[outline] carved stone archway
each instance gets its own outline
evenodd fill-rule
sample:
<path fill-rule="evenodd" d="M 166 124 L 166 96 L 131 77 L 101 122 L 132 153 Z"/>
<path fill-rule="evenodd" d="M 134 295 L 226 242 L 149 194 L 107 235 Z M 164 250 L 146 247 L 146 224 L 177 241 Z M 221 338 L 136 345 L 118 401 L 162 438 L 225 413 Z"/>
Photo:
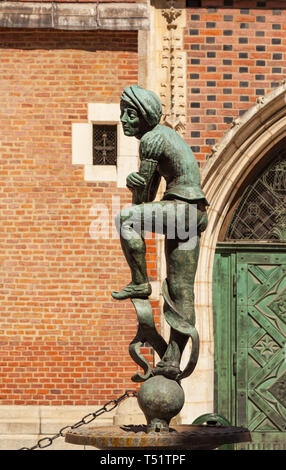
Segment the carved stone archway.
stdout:
<path fill-rule="evenodd" d="M 197 325 L 201 340 L 202 348 L 201 360 L 198 364 L 196 371 L 192 376 L 192 383 L 187 384 L 190 390 L 198 388 L 204 376 L 203 386 L 213 390 L 213 359 L 206 364 L 207 357 L 213 358 L 214 343 L 213 332 L 212 283 L 214 255 L 220 231 L 223 223 L 237 192 L 249 174 L 259 163 L 270 149 L 286 135 L 286 82 L 264 97 L 258 99 L 256 105 L 250 109 L 240 118 L 235 121 L 232 127 L 218 144 L 212 149 L 212 153 L 202 174 L 202 185 L 207 198 L 210 204 L 209 213 L 209 225 L 201 240 L 201 248 L 200 257 L 196 280 L 196 309 Z M 195 405 L 190 402 L 190 411 L 191 415 L 200 411 L 197 406 L 197 412 L 193 409 Z M 209 411 L 210 402 L 208 402 L 207 411 Z M 198 381 L 197 387 L 193 380 Z"/>

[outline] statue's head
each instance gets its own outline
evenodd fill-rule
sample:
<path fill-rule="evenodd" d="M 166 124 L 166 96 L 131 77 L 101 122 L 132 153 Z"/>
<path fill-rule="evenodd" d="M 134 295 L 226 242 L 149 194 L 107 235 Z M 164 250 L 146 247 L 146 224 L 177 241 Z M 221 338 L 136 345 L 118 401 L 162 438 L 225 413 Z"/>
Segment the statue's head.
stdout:
<path fill-rule="evenodd" d="M 162 106 L 159 98 L 154 92 L 144 89 L 136 85 L 132 85 L 125 88 L 122 93 L 120 107 L 121 105 L 121 121 L 123 128 L 124 134 L 128 136 L 134 136 L 140 139 L 144 134 L 155 127 L 160 121 L 162 113 Z"/>

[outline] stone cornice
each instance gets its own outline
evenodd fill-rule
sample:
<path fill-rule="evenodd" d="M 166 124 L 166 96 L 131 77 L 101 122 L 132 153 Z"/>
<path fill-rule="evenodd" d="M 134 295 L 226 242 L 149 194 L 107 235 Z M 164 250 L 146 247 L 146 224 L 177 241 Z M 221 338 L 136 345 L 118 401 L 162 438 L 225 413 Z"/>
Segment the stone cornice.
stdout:
<path fill-rule="evenodd" d="M 149 28 L 149 23 L 147 5 L 143 3 L 129 3 L 125 2 L 119 3 L 81 3 L 33 2 L 7 2 L 5 1 L 0 3 L 0 27 L 9 28 L 43 28 L 67 30 L 137 30 L 145 30 Z"/>

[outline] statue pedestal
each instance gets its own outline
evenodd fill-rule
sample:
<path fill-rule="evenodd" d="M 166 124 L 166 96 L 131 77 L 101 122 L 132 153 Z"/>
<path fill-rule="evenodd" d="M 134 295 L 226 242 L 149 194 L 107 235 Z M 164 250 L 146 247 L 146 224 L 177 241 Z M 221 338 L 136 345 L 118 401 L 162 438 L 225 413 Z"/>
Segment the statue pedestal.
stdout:
<path fill-rule="evenodd" d="M 195 425 L 183 425 L 171 426 L 169 432 L 147 432 L 147 425 L 123 425 L 119 426 L 90 427 L 75 430 L 66 434 L 65 441 L 72 444 L 92 446 L 102 450 L 139 450 L 143 451 L 148 450 L 212 450 L 224 444 L 247 442 L 251 441 L 251 437 L 250 433 L 246 428 L 229 426 Z"/>

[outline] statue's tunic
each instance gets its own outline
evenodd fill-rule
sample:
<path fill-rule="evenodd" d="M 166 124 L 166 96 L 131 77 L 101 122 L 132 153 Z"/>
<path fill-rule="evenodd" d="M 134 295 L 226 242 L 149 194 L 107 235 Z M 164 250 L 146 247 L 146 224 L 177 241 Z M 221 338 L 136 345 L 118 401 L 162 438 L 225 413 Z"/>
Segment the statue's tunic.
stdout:
<path fill-rule="evenodd" d="M 139 154 L 141 162 L 139 173 L 144 176 L 144 167 L 147 163 L 147 161 L 157 163 L 154 167 L 154 174 L 156 171 L 159 179 L 162 175 L 165 179 L 167 184 L 163 199 L 181 199 L 190 202 L 200 200 L 206 204 L 205 196 L 200 186 L 200 176 L 198 164 L 192 151 L 179 134 L 169 127 L 159 124 L 150 131 L 143 135 L 140 142 Z"/>

